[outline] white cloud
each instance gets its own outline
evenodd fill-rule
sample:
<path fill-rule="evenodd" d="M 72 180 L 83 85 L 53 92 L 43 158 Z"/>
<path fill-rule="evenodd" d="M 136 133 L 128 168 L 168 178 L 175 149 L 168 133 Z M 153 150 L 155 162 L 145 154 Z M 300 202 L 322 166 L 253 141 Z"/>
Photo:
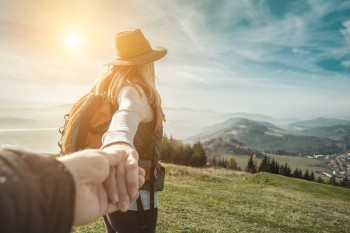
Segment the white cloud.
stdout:
<path fill-rule="evenodd" d="M 346 60 L 348 61 L 343 61 L 342 60 L 341 65 L 348 69 L 349 67 L 350 69 L 350 60 Z"/>
<path fill-rule="evenodd" d="M 301 55 L 308 55 L 311 53 L 309 51 L 297 48 L 293 48 L 292 51 L 293 53 Z"/>
<path fill-rule="evenodd" d="M 348 21 L 343 22 L 343 27 L 344 28 L 340 29 L 341 34 L 342 34 L 346 42 L 350 44 L 350 20 Z"/>

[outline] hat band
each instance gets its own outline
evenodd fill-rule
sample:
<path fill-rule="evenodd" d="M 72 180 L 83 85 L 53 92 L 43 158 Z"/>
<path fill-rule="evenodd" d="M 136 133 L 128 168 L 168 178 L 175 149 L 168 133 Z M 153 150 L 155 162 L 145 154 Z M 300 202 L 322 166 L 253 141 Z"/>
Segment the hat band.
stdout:
<path fill-rule="evenodd" d="M 117 59 L 131 59 L 141 56 L 145 55 L 152 52 L 154 50 L 151 50 L 147 51 L 143 53 L 139 54 L 141 53 L 131 56 L 127 56 L 117 55 Z"/>

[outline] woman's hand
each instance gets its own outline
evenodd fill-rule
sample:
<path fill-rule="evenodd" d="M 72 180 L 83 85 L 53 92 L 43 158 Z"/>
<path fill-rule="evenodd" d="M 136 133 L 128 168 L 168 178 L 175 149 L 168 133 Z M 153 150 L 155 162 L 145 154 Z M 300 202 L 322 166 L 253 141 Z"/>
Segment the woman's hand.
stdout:
<path fill-rule="evenodd" d="M 121 158 L 121 162 L 116 167 L 116 169 L 112 169 L 108 178 L 105 183 L 105 186 L 108 192 L 108 196 L 110 201 L 114 203 L 118 202 L 118 207 L 120 211 L 126 212 L 131 202 L 132 203 L 135 202 L 138 197 L 139 193 L 138 189 L 143 185 L 144 181 L 145 171 L 138 166 L 138 159 L 139 159 L 137 151 L 130 145 L 126 143 L 120 142 L 103 148 L 103 151 L 109 154 L 114 154 L 118 159 Z"/>

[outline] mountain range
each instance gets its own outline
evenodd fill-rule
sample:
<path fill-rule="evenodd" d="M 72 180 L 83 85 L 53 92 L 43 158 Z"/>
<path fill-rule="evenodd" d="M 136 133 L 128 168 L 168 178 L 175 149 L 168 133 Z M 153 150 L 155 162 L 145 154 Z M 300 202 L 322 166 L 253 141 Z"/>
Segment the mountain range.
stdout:
<path fill-rule="evenodd" d="M 198 140 L 202 141 L 212 139 L 219 137 L 224 138 L 231 138 L 239 141 L 246 145 L 259 150 L 279 150 L 291 153 L 303 153 L 334 152 L 340 150 L 344 139 L 349 138 L 350 130 L 350 120 L 346 119 L 326 118 L 317 118 L 303 121 L 293 118 L 280 118 L 272 117 L 260 114 L 240 113 L 223 113 L 210 110 L 199 110 L 187 108 L 163 108 L 166 118 L 164 125 L 164 131 L 167 135 L 184 141 L 191 142 Z M 35 138 L 41 138 L 45 139 L 45 144 L 50 146 L 52 150 L 45 148 L 49 151 L 57 151 L 57 144 L 58 128 L 64 124 L 63 116 L 68 113 L 72 104 L 61 105 L 35 108 L 17 107 L 3 107 L 0 111 L 0 145 L 7 143 L 14 143 L 21 145 L 24 141 L 26 148 L 32 149 L 32 145 L 40 149 L 40 144 Z M 16 130 L 16 133 L 8 133 L 12 130 Z M 21 130 L 26 131 L 26 133 L 20 133 Z M 350 146 L 350 141 L 345 143 Z M 28 129 L 32 130 L 31 134 Z"/>
<path fill-rule="evenodd" d="M 350 121 L 336 119 L 318 118 L 311 120 L 297 122 L 288 124 L 285 128 L 279 127 L 269 122 L 252 120 L 244 118 L 231 118 L 227 120 L 204 128 L 198 133 L 186 139 L 190 141 L 195 141 L 199 140 L 204 141 L 210 140 L 214 138 L 233 139 L 253 148 L 263 151 L 271 152 L 277 154 L 293 154 L 297 155 L 302 154 L 329 154 L 338 153 L 345 150 L 350 147 Z M 327 126 L 323 126 L 323 122 L 327 122 Z"/>
<path fill-rule="evenodd" d="M 329 118 L 319 117 L 320 118 L 310 119 L 312 120 L 299 121 L 288 124 L 289 129 L 300 130 L 305 130 L 313 128 L 326 127 L 331 127 L 339 125 L 345 125 L 349 126 L 350 124 L 350 120 L 345 120 L 333 118 Z"/>

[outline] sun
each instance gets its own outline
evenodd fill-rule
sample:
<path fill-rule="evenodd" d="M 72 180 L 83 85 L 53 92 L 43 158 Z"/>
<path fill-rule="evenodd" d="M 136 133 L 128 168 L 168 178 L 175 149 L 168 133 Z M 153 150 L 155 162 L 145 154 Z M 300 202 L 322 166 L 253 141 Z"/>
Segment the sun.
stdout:
<path fill-rule="evenodd" d="M 78 34 L 74 33 L 69 33 L 71 34 L 67 34 L 65 38 L 65 43 L 67 47 L 71 48 L 71 49 L 80 47 L 82 43 L 81 39 Z"/>

